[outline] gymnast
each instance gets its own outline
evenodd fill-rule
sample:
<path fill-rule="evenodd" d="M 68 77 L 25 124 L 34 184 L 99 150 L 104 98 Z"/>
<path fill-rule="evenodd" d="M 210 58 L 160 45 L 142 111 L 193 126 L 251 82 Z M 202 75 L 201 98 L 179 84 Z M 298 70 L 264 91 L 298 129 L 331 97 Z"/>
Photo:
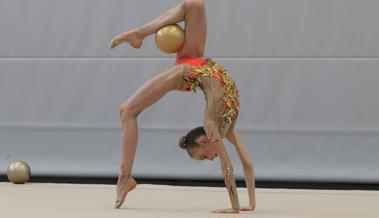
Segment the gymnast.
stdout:
<path fill-rule="evenodd" d="M 141 48 L 144 38 L 155 33 L 164 26 L 185 21 L 185 41 L 181 50 L 177 52 L 176 61 L 174 66 L 150 79 L 120 106 L 120 117 L 122 125 L 122 158 L 117 185 L 117 197 L 114 207 L 118 208 L 122 206 L 127 194 L 135 188 L 137 183 L 131 176 L 132 167 L 138 141 L 137 117 L 144 110 L 155 103 L 170 91 L 195 91 L 200 88 L 205 95 L 206 105 L 203 127 L 194 128 L 179 140 L 179 146 L 187 151 L 190 157 L 196 160 L 213 159 L 219 156 L 221 163 L 221 170 L 231 203 L 232 208 L 210 211 L 214 213 L 239 213 L 239 211 L 250 211 L 256 208 L 255 193 L 254 166 L 244 142 L 235 127 L 239 109 L 239 96 L 237 88 L 233 80 L 224 68 L 211 59 L 203 57 L 207 32 L 207 21 L 204 0 L 183 0 L 179 5 L 169 10 L 162 15 L 148 23 L 138 28 L 119 34 L 112 39 L 109 45 L 111 49 L 125 42 L 136 48 Z M 232 164 L 223 143 L 224 137 L 234 145 L 242 164 L 249 197 L 249 205 L 240 207 Z"/>

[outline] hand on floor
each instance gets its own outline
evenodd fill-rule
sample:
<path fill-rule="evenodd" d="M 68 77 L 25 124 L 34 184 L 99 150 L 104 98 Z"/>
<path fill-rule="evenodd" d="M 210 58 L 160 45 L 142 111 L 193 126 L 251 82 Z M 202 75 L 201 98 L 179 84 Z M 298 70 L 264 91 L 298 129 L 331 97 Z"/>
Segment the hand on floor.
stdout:
<path fill-rule="evenodd" d="M 240 211 L 254 211 L 255 209 L 255 205 L 254 207 L 252 206 L 241 206 L 240 209 Z"/>
<path fill-rule="evenodd" d="M 227 209 L 223 209 L 212 211 L 210 212 L 213 213 L 239 213 L 238 209 L 237 211 L 231 208 Z"/>
<path fill-rule="evenodd" d="M 255 210 L 255 206 L 241 206 L 240 209 L 241 210 L 237 211 L 236 211 L 231 208 L 227 209 L 223 209 L 212 211 L 210 212 L 215 213 L 239 213 L 239 211 L 247 211 L 254 211 Z"/>

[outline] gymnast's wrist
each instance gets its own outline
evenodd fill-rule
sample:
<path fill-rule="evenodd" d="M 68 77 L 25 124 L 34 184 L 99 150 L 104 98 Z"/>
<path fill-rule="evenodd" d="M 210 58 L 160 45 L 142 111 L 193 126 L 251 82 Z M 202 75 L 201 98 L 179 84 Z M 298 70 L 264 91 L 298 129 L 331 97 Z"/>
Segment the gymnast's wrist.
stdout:
<path fill-rule="evenodd" d="M 239 204 L 234 204 L 236 205 L 232 205 L 232 209 L 236 211 L 239 211 L 240 209 L 240 208 Z"/>

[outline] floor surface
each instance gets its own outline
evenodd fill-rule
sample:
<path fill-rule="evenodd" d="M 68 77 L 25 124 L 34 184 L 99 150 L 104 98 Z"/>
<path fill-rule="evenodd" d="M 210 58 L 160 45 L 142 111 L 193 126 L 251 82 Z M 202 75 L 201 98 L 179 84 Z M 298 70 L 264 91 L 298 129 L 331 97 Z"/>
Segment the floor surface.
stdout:
<path fill-rule="evenodd" d="M 117 210 L 112 207 L 115 199 L 115 185 L 60 184 L 38 183 L 31 183 L 20 185 L 4 182 L 0 184 L 0 217 L 9 218 L 50 218 L 61 217 L 69 218 L 73 217 L 88 218 L 112 218 L 116 217 L 129 218 L 220 218 L 226 217 L 251 218 L 305 218 L 309 217 L 336 218 L 379 218 L 379 191 L 308 190 L 286 189 L 256 189 L 257 205 L 256 211 L 242 212 L 238 214 L 216 214 L 210 213 L 211 210 L 222 209 L 230 207 L 227 193 L 225 188 L 196 187 L 185 187 L 158 185 L 138 185 L 136 189 L 130 193 L 122 208 Z M 248 197 L 245 188 L 238 188 L 239 197 L 241 205 L 246 205 Z"/>

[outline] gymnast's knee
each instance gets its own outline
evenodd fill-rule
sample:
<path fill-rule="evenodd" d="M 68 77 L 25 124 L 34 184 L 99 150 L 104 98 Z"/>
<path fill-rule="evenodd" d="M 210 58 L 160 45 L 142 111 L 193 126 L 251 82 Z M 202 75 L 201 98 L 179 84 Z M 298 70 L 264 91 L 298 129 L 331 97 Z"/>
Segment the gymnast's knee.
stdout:
<path fill-rule="evenodd" d="M 204 3 L 203 0 L 184 0 L 182 4 L 182 5 L 184 9 L 184 10 L 188 11 L 194 9 L 201 8 L 199 7 L 204 7 Z"/>
<path fill-rule="evenodd" d="M 136 104 L 133 102 L 128 100 L 128 101 L 122 104 L 119 109 L 120 117 L 120 118 L 123 123 L 126 119 L 130 118 L 134 118 L 138 116 L 141 112 L 138 108 Z"/>

